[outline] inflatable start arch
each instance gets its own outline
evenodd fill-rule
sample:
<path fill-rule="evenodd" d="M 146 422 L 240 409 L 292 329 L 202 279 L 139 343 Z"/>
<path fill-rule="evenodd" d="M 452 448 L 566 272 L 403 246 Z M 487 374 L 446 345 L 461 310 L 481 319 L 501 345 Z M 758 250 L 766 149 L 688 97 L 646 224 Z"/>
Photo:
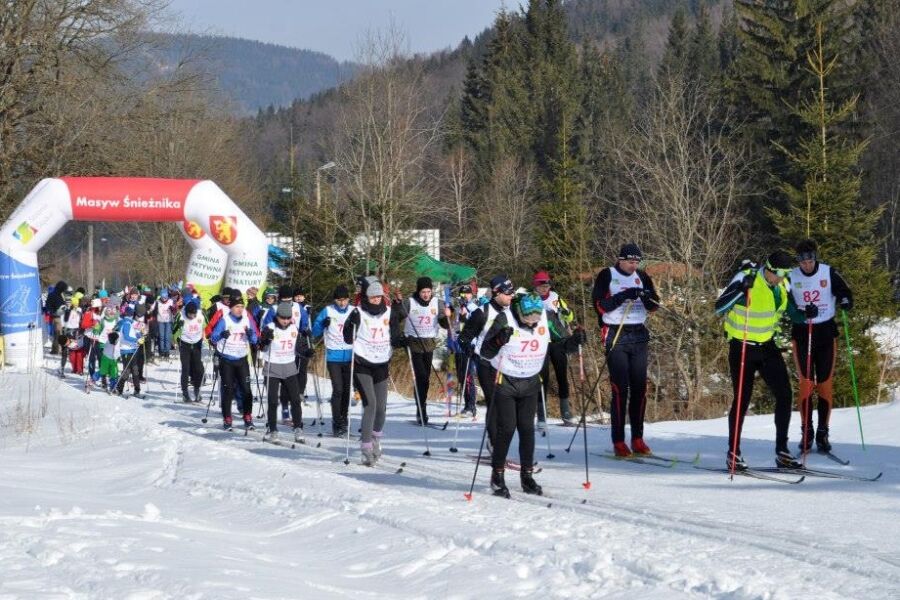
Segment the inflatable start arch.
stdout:
<path fill-rule="evenodd" d="M 263 288 L 268 268 L 267 241 L 263 233 L 215 183 L 207 180 L 184 180 L 141 178 L 65 177 L 42 180 L 28 195 L 0 230 L 0 332 L 4 335 L 6 362 L 16 367 L 27 367 L 35 360 L 40 360 L 42 350 L 41 319 L 41 288 L 38 271 L 37 253 L 68 221 L 157 222 L 176 221 L 192 249 L 185 281 L 191 283 L 207 298 L 225 285 L 243 291 L 252 286 Z"/>

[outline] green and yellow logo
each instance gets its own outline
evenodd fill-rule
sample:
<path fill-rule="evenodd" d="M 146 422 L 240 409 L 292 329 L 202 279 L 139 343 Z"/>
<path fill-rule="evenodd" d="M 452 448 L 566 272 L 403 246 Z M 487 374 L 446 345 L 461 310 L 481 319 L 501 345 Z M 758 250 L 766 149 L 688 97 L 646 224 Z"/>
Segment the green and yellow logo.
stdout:
<path fill-rule="evenodd" d="M 37 229 L 33 227 L 26 221 L 23 221 L 14 232 L 13 237 L 19 241 L 24 245 L 31 241 L 31 240 L 38 231 Z"/>

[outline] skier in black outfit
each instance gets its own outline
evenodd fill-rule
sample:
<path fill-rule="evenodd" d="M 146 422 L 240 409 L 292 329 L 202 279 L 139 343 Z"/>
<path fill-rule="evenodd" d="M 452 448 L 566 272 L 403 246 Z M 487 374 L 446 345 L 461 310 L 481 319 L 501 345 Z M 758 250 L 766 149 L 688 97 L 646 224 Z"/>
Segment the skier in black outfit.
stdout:
<path fill-rule="evenodd" d="M 810 452 L 814 438 L 818 451 L 830 453 L 829 422 L 833 399 L 833 377 L 839 331 L 834 317 L 839 310 L 851 311 L 853 303 L 853 294 L 846 282 L 836 269 L 818 260 L 816 242 L 808 238 L 796 246 L 798 266 L 790 272 L 791 292 L 788 305 L 788 313 L 793 323 L 791 333 L 795 363 L 800 379 L 798 403 L 801 416 L 801 453 Z M 818 429 L 813 428 L 813 411 L 812 398 L 814 390 L 817 395 Z M 809 358 L 812 375 L 806 373 L 806 365 Z M 807 348 L 809 344 L 810 324 L 812 337 L 811 352 Z"/>
<path fill-rule="evenodd" d="M 489 329 L 481 349 L 482 354 L 500 373 L 491 406 L 488 411 L 488 427 L 492 432 L 493 447 L 491 487 L 495 495 L 509 498 L 509 491 L 505 483 L 504 473 L 509 446 L 515 433 L 519 434 L 520 478 L 523 491 L 528 494 L 542 495 L 542 489 L 533 478 L 535 436 L 534 422 L 542 385 L 540 375 L 551 339 L 548 315 L 541 299 L 537 294 L 529 293 L 515 297 L 511 309 L 498 315 Z M 579 328 L 563 342 L 568 352 L 575 352 L 585 338 L 584 332 Z"/>
<path fill-rule="evenodd" d="M 506 274 L 500 274 L 491 279 L 490 284 L 492 296 L 491 300 L 470 313 L 466 320 L 458 340 L 461 349 L 467 353 L 471 353 L 472 359 L 476 366 L 476 374 L 486 402 L 488 410 L 492 398 L 496 372 L 489 360 L 482 357 L 481 352 L 485 336 L 498 315 L 509 309 L 514 293 L 514 286 Z"/>
<path fill-rule="evenodd" d="M 633 453 L 649 456 L 652 452 L 643 439 L 643 432 L 646 398 L 649 332 L 644 323 L 649 314 L 658 308 L 659 297 L 648 274 L 637 268 L 643 256 L 637 244 L 629 243 L 621 247 L 616 264 L 600 271 L 595 282 L 592 297 L 597 312 L 609 369 L 612 394 L 610 411 L 612 424 L 611 433 L 615 456 L 628 457 Z M 632 448 L 625 443 L 625 423 L 626 407 L 631 425 Z"/>

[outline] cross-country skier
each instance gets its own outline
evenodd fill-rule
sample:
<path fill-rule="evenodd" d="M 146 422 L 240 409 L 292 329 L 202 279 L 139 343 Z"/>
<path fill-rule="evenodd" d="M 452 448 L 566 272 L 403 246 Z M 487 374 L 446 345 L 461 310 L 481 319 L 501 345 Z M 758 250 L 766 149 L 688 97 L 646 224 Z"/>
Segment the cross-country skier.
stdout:
<path fill-rule="evenodd" d="M 124 367 L 117 388 L 117 393 L 121 396 L 124 392 L 124 387 L 130 377 L 134 387 L 134 397 L 143 398 L 141 391 L 141 376 L 139 363 L 141 356 L 140 348 L 143 346 L 145 337 L 144 323 L 135 320 L 135 311 L 131 307 L 127 307 L 123 318 L 119 324 L 119 334 L 120 358 Z"/>
<path fill-rule="evenodd" d="M 263 327 L 260 336 L 260 345 L 261 355 L 264 361 L 264 372 L 268 393 L 268 412 L 267 435 L 277 438 L 277 428 L 279 396 L 287 394 L 291 410 L 295 440 L 300 438 L 302 426 L 302 410 L 300 404 L 300 392 L 297 376 L 298 367 L 295 361 L 296 349 L 300 333 L 296 326 L 292 323 L 293 312 L 291 302 L 282 302 L 277 307 L 274 321 Z"/>
<path fill-rule="evenodd" d="M 833 377 L 837 347 L 838 328 L 834 318 L 837 310 L 851 311 L 853 304 L 853 295 L 847 283 L 834 268 L 818 260 L 816 242 L 810 239 L 800 242 L 796 247 L 798 266 L 790 272 L 791 296 L 789 300 L 788 311 L 793 323 L 791 335 L 796 367 L 800 377 L 799 404 L 801 419 L 801 436 L 800 453 L 810 452 L 814 438 L 818 451 L 830 453 L 829 422 L 833 399 Z M 812 397 L 814 390 L 817 395 L 818 428 L 813 428 L 812 407 Z M 811 351 L 807 348 L 811 326 L 812 342 Z M 812 376 L 805 372 L 809 358 Z"/>
<path fill-rule="evenodd" d="M 774 338 L 777 326 L 788 305 L 789 292 L 786 285 L 786 279 L 794 263 L 790 255 L 782 251 L 776 251 L 769 256 L 763 267 L 740 269 L 717 300 L 715 307 L 717 314 L 725 315 L 724 329 L 729 343 L 729 362 L 734 398 L 729 414 L 729 442 L 726 466 L 740 470 L 748 468 L 741 455 L 740 438 L 744 417 L 751 400 L 755 376 L 758 372 L 775 398 L 776 466 L 794 468 L 802 466 L 791 454 L 788 448 L 788 437 L 792 406 L 791 384 L 783 358 Z M 740 397 L 740 416 L 736 409 Z M 738 388 L 743 375 L 743 387 Z"/>
<path fill-rule="evenodd" d="M 488 425 L 493 431 L 492 436 L 493 443 L 491 488 L 497 496 L 510 497 L 505 481 L 504 474 L 509 446 L 515 433 L 519 434 L 520 480 L 523 491 L 528 494 L 542 495 L 542 489 L 533 478 L 535 435 L 534 423 L 537 404 L 540 400 L 541 389 L 540 372 L 545 360 L 551 337 L 547 310 L 538 294 L 528 293 L 514 297 L 510 310 L 499 314 L 489 329 L 481 349 L 482 357 L 489 360 L 500 375 L 488 415 Z M 567 351 L 576 351 L 585 338 L 583 330 L 578 329 L 563 343 Z"/>
<path fill-rule="evenodd" d="M 416 283 L 416 293 L 402 301 L 401 316 L 404 320 L 404 334 L 409 343 L 408 348 L 411 353 L 416 392 L 417 408 L 417 424 L 428 424 L 427 399 L 431 375 L 433 356 L 440 328 L 447 328 L 449 324 L 448 319 L 451 313 L 442 300 L 433 295 L 433 283 L 430 277 L 419 277 Z"/>
<path fill-rule="evenodd" d="M 94 326 L 93 332 L 95 340 L 95 346 L 98 356 L 110 356 L 112 352 L 104 352 L 110 334 L 116 331 L 118 320 L 118 311 L 115 305 L 108 304 L 104 309 L 104 315 Z M 92 377 L 95 383 L 102 381 L 103 386 L 109 390 L 112 390 L 114 386 L 110 385 L 106 374 L 101 371 L 95 371 Z M 119 357 L 118 349 L 116 349 L 116 359 Z M 118 369 L 116 369 L 116 377 L 118 377 Z M 118 339 L 118 333 L 116 333 L 116 339 Z"/>
<path fill-rule="evenodd" d="M 344 285 L 338 285 L 335 289 L 333 295 L 334 302 L 317 314 L 312 330 L 314 336 L 323 338 L 326 351 L 326 365 L 332 386 L 331 406 L 332 418 L 332 430 L 335 437 L 341 437 L 347 434 L 349 404 L 351 389 L 350 373 L 351 355 L 351 345 L 344 340 L 343 330 L 351 310 L 349 306 L 349 289 Z"/>
<path fill-rule="evenodd" d="M 176 309 L 174 300 L 170 298 L 167 288 L 163 288 L 151 309 L 151 313 L 155 312 L 158 330 L 159 346 L 158 350 L 161 357 L 167 359 L 169 358 L 172 344 L 173 332 L 173 323 L 174 313 Z"/>
<path fill-rule="evenodd" d="M 467 336 L 466 347 L 462 345 L 462 333 L 470 315 L 480 308 L 475 294 L 477 290 L 472 283 L 465 283 L 460 286 L 457 292 L 458 296 L 453 316 L 451 318 L 451 326 L 455 327 L 457 343 L 457 350 L 455 358 L 457 380 L 462 387 L 463 409 L 460 415 L 474 418 L 477 414 L 475 381 L 476 366 L 477 358 L 473 359 L 473 340 Z"/>
<path fill-rule="evenodd" d="M 568 377 L 568 357 L 564 345 L 564 340 L 570 336 L 570 326 L 573 320 L 573 315 L 567 304 L 551 286 L 552 282 L 549 274 L 545 271 L 539 271 L 533 276 L 532 283 L 535 293 L 540 296 L 548 313 L 551 336 L 551 341 L 541 375 L 545 399 L 549 397 L 548 393 L 550 380 L 550 367 L 553 366 L 558 386 L 560 414 L 564 424 L 571 425 L 577 423 L 572 419 L 569 403 L 570 391 Z M 539 403 L 537 408 L 538 414 L 538 429 L 546 426 L 543 405 Z"/>
<path fill-rule="evenodd" d="M 489 360 L 483 357 L 482 348 L 485 337 L 499 314 L 509 310 L 515 289 L 512 282 L 506 274 L 500 274 L 491 279 L 490 284 L 492 297 L 490 301 L 469 314 L 459 338 L 460 347 L 467 352 L 472 352 L 472 360 L 476 366 L 476 373 L 489 411 L 496 375 L 496 371 Z"/>
<path fill-rule="evenodd" d="M 406 341 L 401 331 L 397 310 L 386 304 L 383 285 L 376 281 L 368 284 L 358 306 L 349 315 L 344 325 L 343 334 L 345 343 L 353 345 L 354 385 L 360 393 L 364 407 L 362 420 L 361 443 L 362 464 L 372 467 L 381 455 L 381 444 L 385 420 L 390 361 L 393 348 L 405 347 Z"/>
<path fill-rule="evenodd" d="M 179 341 L 179 353 L 181 368 L 180 380 L 183 402 L 201 402 L 200 389 L 204 373 L 202 354 L 203 334 L 206 324 L 204 315 L 199 309 L 199 303 L 192 301 L 188 301 L 181 313 L 181 317 L 178 321 L 178 329 L 173 333 Z M 193 387 L 194 395 L 193 400 L 188 391 L 189 382 Z"/>
<path fill-rule="evenodd" d="M 244 300 L 239 292 L 231 297 L 231 304 L 229 312 L 218 320 L 210 338 L 220 355 L 219 367 L 222 384 L 222 401 L 223 425 L 227 430 L 232 428 L 231 404 L 236 390 L 239 386 L 243 394 L 243 419 L 245 428 L 253 429 L 252 412 L 253 399 L 250 385 L 249 364 L 247 359 L 250 345 L 258 343 L 258 335 L 255 323 L 244 309 Z"/>
<path fill-rule="evenodd" d="M 606 352 L 612 392 L 611 409 L 611 436 L 616 456 L 627 457 L 633 454 L 650 455 L 651 450 L 643 439 L 643 432 L 646 398 L 649 332 L 644 324 L 649 314 L 658 308 L 659 298 L 649 275 L 638 268 L 643 256 L 637 244 L 629 243 L 621 247 L 615 265 L 602 269 L 596 278 L 592 296 L 601 326 L 601 338 Z M 631 426 L 631 449 L 625 441 L 625 424 L 626 412 Z"/>

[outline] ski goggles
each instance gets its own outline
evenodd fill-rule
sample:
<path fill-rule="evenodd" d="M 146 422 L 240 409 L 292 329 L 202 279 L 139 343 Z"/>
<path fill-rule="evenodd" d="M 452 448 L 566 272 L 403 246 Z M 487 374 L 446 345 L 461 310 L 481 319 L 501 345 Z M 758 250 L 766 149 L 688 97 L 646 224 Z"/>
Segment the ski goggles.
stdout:
<path fill-rule="evenodd" d="M 788 277 L 792 269 L 787 268 L 781 269 L 772 268 L 767 263 L 766 268 L 778 277 L 783 279 Z"/>
<path fill-rule="evenodd" d="M 796 257 L 798 262 L 808 261 L 810 260 L 815 261 L 817 258 L 816 252 L 812 251 L 799 253 Z"/>
<path fill-rule="evenodd" d="M 507 280 L 494 288 L 493 289 L 494 292 L 503 294 L 507 295 L 511 295 L 514 293 L 515 289 L 511 281 Z"/>

